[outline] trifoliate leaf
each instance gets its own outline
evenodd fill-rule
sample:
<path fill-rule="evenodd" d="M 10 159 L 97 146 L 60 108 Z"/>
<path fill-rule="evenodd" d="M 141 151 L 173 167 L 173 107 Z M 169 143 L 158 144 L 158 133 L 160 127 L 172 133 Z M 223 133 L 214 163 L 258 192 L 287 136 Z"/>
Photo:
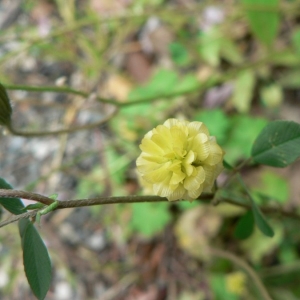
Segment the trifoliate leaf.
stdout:
<path fill-rule="evenodd" d="M 255 141 L 252 148 L 252 156 L 254 160 L 258 163 L 275 167 L 285 167 L 294 162 L 300 155 L 300 124 L 292 121 L 274 121 L 268 124 L 261 132 Z"/>

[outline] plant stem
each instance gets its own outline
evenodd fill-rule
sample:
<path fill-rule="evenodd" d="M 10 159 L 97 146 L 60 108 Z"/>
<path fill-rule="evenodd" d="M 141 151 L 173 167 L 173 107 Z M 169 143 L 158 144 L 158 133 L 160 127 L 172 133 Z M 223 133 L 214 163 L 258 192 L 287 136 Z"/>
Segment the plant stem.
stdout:
<path fill-rule="evenodd" d="M 227 251 L 210 247 L 209 249 L 211 254 L 218 257 L 227 259 L 229 260 L 244 270 L 248 275 L 259 291 L 264 300 L 272 300 L 267 290 L 263 284 L 263 283 L 259 277 L 256 273 L 246 262 L 235 255 Z"/>
<path fill-rule="evenodd" d="M 65 93 L 72 94 L 86 98 L 90 97 L 93 94 L 81 91 L 65 86 L 34 86 L 20 85 L 8 84 L 4 84 L 4 87 L 9 90 L 20 90 L 24 91 L 41 92 L 46 92 Z M 103 103 L 111 104 L 116 106 L 120 106 L 120 104 L 122 104 L 115 100 L 106 98 L 96 97 L 96 100 Z"/>
<path fill-rule="evenodd" d="M 141 196 L 135 195 L 133 196 L 107 197 L 99 197 L 83 199 L 59 201 L 59 203 L 56 209 L 62 209 L 88 206 L 99 205 L 122 203 L 134 203 L 157 202 L 168 202 L 167 198 L 156 196 Z M 23 191 L 7 189 L 0 189 L 0 198 L 21 198 L 36 201 L 48 205 L 52 204 L 54 200 L 48 197 L 39 194 Z M 300 215 L 296 213 L 285 210 L 272 207 L 260 207 L 261 211 L 267 214 L 278 214 L 285 217 L 290 218 L 297 220 L 300 220 Z M 32 211 L 29 215 L 27 213 L 11 217 L 9 220 L 0 223 L 0 228 L 8 224 L 16 221 L 20 219 L 35 216 L 38 211 Z M 231 199 L 223 198 L 221 202 L 227 203 L 247 209 L 251 209 L 250 205 L 238 202 Z M 197 200 L 204 202 L 208 202 L 214 198 L 214 194 L 202 194 Z"/>
<path fill-rule="evenodd" d="M 39 137 L 51 135 L 56 135 L 69 133 L 76 132 L 81 130 L 85 130 L 94 128 L 103 124 L 110 120 L 118 111 L 118 109 L 114 109 L 114 111 L 109 115 L 105 117 L 97 122 L 92 123 L 80 126 L 74 126 L 69 128 L 65 128 L 56 130 L 44 131 L 21 131 L 17 129 L 14 128 L 11 123 L 6 127 L 11 134 L 19 136 L 28 137 Z"/>

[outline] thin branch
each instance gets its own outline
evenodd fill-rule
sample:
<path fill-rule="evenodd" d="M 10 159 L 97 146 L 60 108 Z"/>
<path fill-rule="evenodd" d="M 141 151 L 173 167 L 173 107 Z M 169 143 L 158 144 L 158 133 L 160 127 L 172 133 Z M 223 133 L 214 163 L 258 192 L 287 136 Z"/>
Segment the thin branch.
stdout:
<path fill-rule="evenodd" d="M 168 199 L 164 197 L 154 196 L 143 196 L 134 195 L 130 196 L 110 197 L 99 197 L 83 199 L 73 200 L 68 200 L 60 201 L 56 209 L 60 209 L 80 207 L 121 203 L 134 203 L 157 202 L 168 202 Z M 0 189 L 0 198 L 21 198 L 36 201 L 44 204 L 49 205 L 55 201 L 48 197 L 39 194 L 23 191 L 7 189 Z M 260 207 L 261 211 L 267 214 L 275 214 L 290 218 L 297 220 L 300 220 L 300 215 L 294 212 L 289 211 L 273 207 L 266 207 L 262 206 L 264 207 Z M 227 203 L 247 209 L 251 209 L 250 205 L 245 203 L 238 202 L 234 200 L 227 198 L 221 198 L 222 203 Z M 214 198 L 214 194 L 203 194 L 199 197 L 198 201 L 207 202 Z M 25 213 L 17 216 L 17 220 L 28 217 Z M 15 221 L 5 222 L 0 223 L 0 228 Z M 34 215 L 33 211 L 33 217 L 37 212 Z M 9 220 L 13 220 L 12 218 Z"/>
<path fill-rule="evenodd" d="M 267 54 L 268 55 L 261 58 L 256 61 L 242 64 L 222 75 L 217 76 L 210 78 L 206 81 L 185 89 L 177 90 L 173 92 L 169 92 L 163 93 L 159 95 L 149 96 L 143 97 L 137 100 L 131 101 L 120 102 L 114 99 L 104 98 L 96 96 L 96 100 L 104 103 L 111 104 L 118 107 L 128 106 L 146 103 L 150 103 L 163 99 L 172 98 L 178 96 L 189 94 L 195 92 L 200 92 L 205 90 L 216 85 L 223 83 L 236 77 L 239 72 L 261 66 L 261 65 L 268 64 L 274 57 L 281 56 L 279 55 L 285 51 L 278 51 Z M 76 95 L 81 96 L 87 98 L 92 94 L 78 90 L 76 90 L 66 86 L 61 87 L 59 86 L 31 86 L 23 85 L 7 84 L 3 83 L 4 87 L 9 90 L 19 90 L 39 92 L 48 92 L 67 93 Z"/>
<path fill-rule="evenodd" d="M 17 215 L 13 215 L 7 219 L 1 222 L 0 223 L 0 228 L 12 223 L 13 223 L 22 219 L 32 218 L 36 216 L 39 210 L 40 209 L 36 209 L 22 214 Z"/>
<path fill-rule="evenodd" d="M 210 247 L 210 253 L 215 256 L 222 258 L 228 259 L 229 260 L 244 270 L 248 275 L 259 291 L 264 300 L 272 300 L 272 299 L 269 294 L 263 283 L 259 277 L 256 273 L 246 262 L 230 252 L 219 249 L 213 248 Z"/>
<path fill-rule="evenodd" d="M 7 128 L 11 134 L 19 136 L 30 137 L 38 137 L 51 135 L 55 135 L 69 133 L 75 132 L 77 131 L 91 129 L 101 125 L 105 123 L 111 119 L 118 111 L 118 109 L 114 109 L 114 111 L 109 115 L 105 117 L 97 122 L 92 123 L 80 126 L 74 126 L 70 128 L 65 128 L 56 130 L 48 131 L 35 131 L 37 132 L 31 131 L 20 131 L 17 129 L 13 128 L 12 124 L 8 124 Z"/>
<path fill-rule="evenodd" d="M 88 98 L 91 94 L 91 93 L 84 92 L 79 90 L 73 89 L 69 87 L 65 86 L 33 86 L 21 85 L 7 84 L 3 84 L 6 89 L 11 90 L 34 91 L 32 92 L 47 92 L 62 93 L 66 93 L 75 95 L 80 96 L 84 98 Z M 96 100 L 103 103 L 111 104 L 115 106 L 120 106 L 121 103 L 113 99 L 102 98 L 97 96 Z"/>
<path fill-rule="evenodd" d="M 55 201 L 54 200 L 48 197 L 35 193 L 17 190 L 9 189 L 0 189 L 0 198 L 22 198 L 27 200 L 31 200 L 42 203 L 42 204 L 49 205 L 53 203 Z"/>

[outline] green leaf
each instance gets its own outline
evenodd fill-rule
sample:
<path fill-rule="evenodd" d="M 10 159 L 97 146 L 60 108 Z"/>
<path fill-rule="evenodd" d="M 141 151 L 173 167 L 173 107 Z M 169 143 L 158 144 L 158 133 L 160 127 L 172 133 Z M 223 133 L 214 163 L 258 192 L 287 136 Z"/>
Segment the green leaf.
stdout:
<path fill-rule="evenodd" d="M 223 160 L 223 166 L 228 170 L 233 170 L 234 168 L 235 167 L 231 166 L 231 164 L 230 164 L 225 160 Z"/>
<path fill-rule="evenodd" d="M 8 96 L 4 87 L 0 82 L 0 125 L 9 125 L 11 121 L 11 118 L 12 110 Z"/>
<path fill-rule="evenodd" d="M 209 64 L 214 67 L 216 67 L 220 64 L 220 60 L 221 40 L 222 34 L 218 28 L 215 27 L 206 32 L 201 33 L 199 37 L 199 42 L 198 51 L 203 60 Z"/>
<path fill-rule="evenodd" d="M 0 200 L 0 204 L 7 210 L 12 213 L 16 215 L 24 213 L 24 205 L 20 199 L 18 198 L 12 198 L 8 197 L 2 198 L 1 196 Z M 4 180 L 4 179 L 0 177 L 0 189 L 13 189 L 11 185 Z"/>
<path fill-rule="evenodd" d="M 23 259 L 24 267 L 27 279 L 32 290 L 35 295 L 38 299 L 44 299 L 49 289 L 52 275 L 51 264 L 50 258 L 46 247 L 38 232 L 33 224 L 27 219 L 23 219 L 19 221 L 19 231 L 21 238 L 22 242 L 23 254 Z"/>
<path fill-rule="evenodd" d="M 254 228 L 254 219 L 253 214 L 251 210 L 250 210 L 240 218 L 235 228 L 234 235 L 236 238 L 241 239 L 245 239 L 249 237 L 253 232 Z"/>
<path fill-rule="evenodd" d="M 286 203 L 289 198 L 289 184 L 287 180 L 283 177 L 277 174 L 272 171 L 264 170 L 259 175 L 257 179 L 258 183 L 252 189 L 259 198 L 259 199 L 264 201 L 264 203 L 270 203 L 270 201 L 276 201 L 282 204 Z"/>
<path fill-rule="evenodd" d="M 280 20 L 279 15 L 279 0 L 242 0 L 242 2 L 245 6 L 246 11 L 246 15 L 249 21 L 250 26 L 253 33 L 262 43 L 268 46 L 271 46 L 277 34 Z"/>
<path fill-rule="evenodd" d="M 128 101 L 135 101 L 140 99 L 151 98 L 157 96 L 162 96 L 171 92 L 176 86 L 178 82 L 178 75 L 173 71 L 164 69 L 160 69 L 155 73 L 151 79 L 146 85 L 134 88 L 130 93 L 128 97 Z"/>
<path fill-rule="evenodd" d="M 251 155 L 251 151 L 252 145 L 256 138 L 259 133 L 267 123 L 267 120 L 261 118 L 246 116 L 248 115 L 237 115 L 231 117 L 231 131 L 229 131 L 225 140 L 227 142 L 223 145 L 222 145 L 226 153 L 225 158 L 228 163 L 235 165 L 238 160 L 242 158 L 247 158 Z"/>
<path fill-rule="evenodd" d="M 173 61 L 180 66 L 183 66 L 188 64 L 190 59 L 189 60 L 189 55 L 187 50 L 184 45 L 183 45 L 180 43 L 174 42 L 169 45 L 169 50 Z"/>
<path fill-rule="evenodd" d="M 269 237 L 273 237 L 274 236 L 274 232 L 273 230 L 265 219 L 264 216 L 257 205 L 256 204 L 254 200 L 252 198 L 251 205 L 251 206 L 254 217 L 255 222 L 257 226 L 260 230 L 263 233 L 267 236 Z"/>
<path fill-rule="evenodd" d="M 296 123 L 292 121 L 283 121 L 274 121 L 268 124 L 261 132 L 258 136 L 253 145 L 252 149 L 251 154 L 254 160 L 258 163 L 275 167 L 285 167 L 294 162 L 300 155 L 300 124 Z"/>
<path fill-rule="evenodd" d="M 210 134 L 211 135 L 216 137 L 218 144 L 222 145 L 227 141 L 228 137 L 228 133 L 230 125 L 230 121 L 227 115 L 220 109 L 214 109 L 210 110 L 202 110 L 194 115 L 193 120 L 197 121 L 202 122 L 206 125 L 209 130 Z"/>
<path fill-rule="evenodd" d="M 244 189 L 247 194 L 249 198 L 251 203 L 251 207 L 254 217 L 255 223 L 262 233 L 263 233 L 267 236 L 272 237 L 274 236 L 274 232 L 273 230 L 265 219 L 263 214 L 260 210 L 260 209 L 257 205 L 250 192 L 239 173 L 238 175 L 238 179 L 240 183 Z"/>
<path fill-rule="evenodd" d="M 221 46 L 220 53 L 221 51 L 221 56 L 228 61 L 233 64 L 241 64 L 243 61 L 243 57 L 237 43 L 236 43 L 224 36 L 221 40 Z"/>
<path fill-rule="evenodd" d="M 196 76 L 192 74 L 187 74 L 186 76 L 182 77 L 173 89 L 174 93 L 175 91 L 179 93 L 180 92 L 184 93 L 185 92 L 194 89 L 198 86 L 199 88 L 199 82 Z"/>
<path fill-rule="evenodd" d="M 168 212 L 169 207 L 169 203 L 136 203 L 132 205 L 132 217 L 130 222 L 130 226 L 137 231 L 147 237 L 151 237 L 162 230 L 169 221 L 170 221 L 171 217 L 169 211 Z"/>
<path fill-rule="evenodd" d="M 249 111 L 253 94 L 253 90 L 255 82 L 255 75 L 253 71 L 254 70 L 246 70 L 240 72 L 237 77 L 234 84 L 234 90 L 233 95 L 231 99 L 232 105 L 236 108 L 238 112 L 244 113 Z"/>

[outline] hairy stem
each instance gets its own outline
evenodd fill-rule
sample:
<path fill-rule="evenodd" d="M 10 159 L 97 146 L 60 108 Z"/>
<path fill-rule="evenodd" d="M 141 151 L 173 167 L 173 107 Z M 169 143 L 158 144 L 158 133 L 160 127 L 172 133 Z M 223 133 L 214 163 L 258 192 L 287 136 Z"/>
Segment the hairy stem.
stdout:
<path fill-rule="evenodd" d="M 59 201 L 59 203 L 56 209 L 60 209 L 89 206 L 122 203 L 134 203 L 157 202 L 168 202 L 167 198 L 156 196 L 142 196 L 135 195 L 131 196 L 109 197 L 99 197 L 83 199 Z M 36 201 L 48 205 L 52 204 L 54 200 L 48 197 L 39 194 L 23 191 L 7 189 L 0 189 L 0 198 L 21 198 Z M 261 211 L 267 214 L 275 214 L 293 219 L 300 220 L 300 215 L 294 212 L 289 211 L 273 207 L 260 207 Z M 251 209 L 251 206 L 249 204 L 238 202 L 234 200 L 227 198 L 221 198 L 222 202 L 227 203 L 247 209 Z M 0 223 L 0 228 L 8 224 L 16 221 L 22 218 L 27 218 L 29 215 L 22 214 L 20 215 L 11 217 L 8 221 L 4 221 Z M 198 200 L 204 202 L 208 202 L 214 198 L 214 194 L 202 194 Z M 38 212 L 30 212 L 32 217 Z"/>

